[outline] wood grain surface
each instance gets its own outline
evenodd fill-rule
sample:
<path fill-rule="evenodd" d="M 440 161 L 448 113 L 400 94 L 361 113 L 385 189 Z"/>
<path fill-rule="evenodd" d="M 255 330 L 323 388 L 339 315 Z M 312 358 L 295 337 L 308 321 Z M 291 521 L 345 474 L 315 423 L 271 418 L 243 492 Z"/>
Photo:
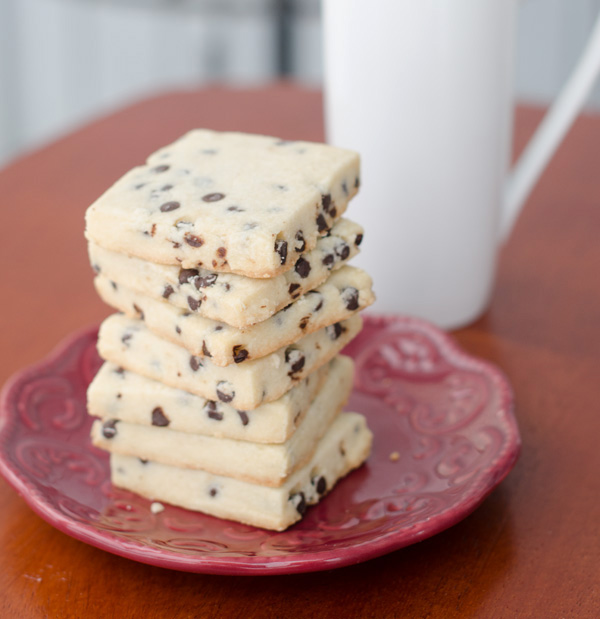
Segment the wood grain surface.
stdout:
<path fill-rule="evenodd" d="M 518 466 L 476 512 L 451 529 L 428 540 L 361 565 L 312 574 L 270 577 L 227 577 L 181 573 L 144 565 L 98 550 L 58 532 L 33 513 L 4 480 L 0 480 L 0 618 L 59 617 L 557 617 L 600 617 L 600 378 L 600 117 L 580 117 L 532 196 L 501 256 L 495 292 L 489 311 L 478 322 L 454 334 L 465 350 L 498 364 L 514 386 L 523 446 Z M 109 312 L 95 295 L 83 237 L 83 217 L 86 207 L 124 171 L 143 160 L 147 154 L 195 126 L 267 133 L 287 138 L 322 139 L 321 94 L 283 85 L 256 91 L 209 90 L 169 94 L 123 109 L 19 160 L 0 172 L 0 272 L 2 297 L 0 331 L 0 384 L 17 370 L 43 357 L 70 331 L 100 321 Z M 516 146 L 520 149 L 542 116 L 539 110 L 519 109 L 516 119 Z"/>

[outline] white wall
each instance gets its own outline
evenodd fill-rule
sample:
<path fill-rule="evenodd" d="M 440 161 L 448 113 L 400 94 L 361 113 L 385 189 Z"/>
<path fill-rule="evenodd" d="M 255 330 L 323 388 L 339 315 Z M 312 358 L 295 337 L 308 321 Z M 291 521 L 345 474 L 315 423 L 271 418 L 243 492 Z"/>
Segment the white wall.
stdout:
<path fill-rule="evenodd" d="M 98 115 L 132 100 L 169 88 L 192 87 L 218 79 L 230 83 L 259 84 L 277 77 L 278 21 L 275 0 L 96 0 L 0 0 L 0 164 L 24 149 L 32 148 Z M 516 89 L 519 100 L 546 103 L 556 93 L 574 62 L 600 8 L 600 0 L 521 0 Z M 287 0 L 290 13 L 288 51 L 292 74 L 305 83 L 318 84 L 321 79 L 321 33 L 318 0 Z M 600 87 L 596 87 L 592 102 L 600 108 Z"/>
<path fill-rule="evenodd" d="M 522 0 L 521 4 L 518 37 L 518 58 L 516 74 L 516 88 L 517 96 L 520 100 L 529 102 L 546 103 L 552 99 L 564 82 L 582 50 L 600 9 L 600 0 Z M 596 109 L 600 109 L 600 86 L 597 84 L 590 98 L 590 105 Z"/>
<path fill-rule="evenodd" d="M 31 148 L 51 139 L 99 114 L 132 100 L 169 88 L 191 87 L 216 80 L 239 84 L 255 84 L 273 79 L 276 72 L 276 21 L 272 0 L 220 0 L 210 8 L 207 1 L 179 0 L 177 10 L 165 9 L 166 0 L 135 1 L 83 0 L 0 0 L 0 163 L 19 150 Z"/>

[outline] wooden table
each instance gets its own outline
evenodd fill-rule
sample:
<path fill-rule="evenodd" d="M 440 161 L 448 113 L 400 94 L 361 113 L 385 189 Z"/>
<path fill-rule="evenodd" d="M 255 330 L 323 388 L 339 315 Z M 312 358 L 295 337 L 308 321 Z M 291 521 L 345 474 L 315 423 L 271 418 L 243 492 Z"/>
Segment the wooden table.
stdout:
<path fill-rule="evenodd" d="M 37 517 L 2 479 L 0 483 L 0 617 L 338 617 L 600 617 L 600 388 L 600 117 L 589 116 L 580 118 L 535 191 L 502 254 L 494 297 L 489 311 L 480 321 L 454 334 L 465 349 L 502 367 L 514 386 L 523 446 L 518 466 L 476 512 L 451 529 L 428 540 L 361 565 L 312 574 L 270 577 L 229 577 L 181 573 L 144 565 L 106 553 L 62 534 Z M 322 139 L 321 94 L 281 85 L 261 91 L 235 93 L 222 89 L 166 95 L 119 111 L 13 163 L 0 174 L 0 241 L 2 302 L 0 384 L 18 369 L 39 359 L 75 328 L 99 322 L 108 312 L 94 292 L 83 239 L 83 211 L 110 183 L 150 152 L 195 126 L 251 131 L 312 140 Z M 539 110 L 521 109 L 516 116 L 516 144 L 521 147 L 541 117 Z"/>

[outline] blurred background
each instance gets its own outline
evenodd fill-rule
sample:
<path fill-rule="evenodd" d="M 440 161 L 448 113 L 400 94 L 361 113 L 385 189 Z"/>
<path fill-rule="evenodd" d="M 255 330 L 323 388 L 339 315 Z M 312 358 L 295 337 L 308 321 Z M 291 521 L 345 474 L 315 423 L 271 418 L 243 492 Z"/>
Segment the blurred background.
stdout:
<path fill-rule="evenodd" d="M 190 89 L 217 82 L 233 86 L 257 86 L 276 79 L 292 79 L 317 88 L 322 80 L 320 0 L 0 0 L 0 167 L 22 152 L 35 148 L 96 117 L 138 99 L 171 89 Z M 600 7 L 600 0 L 521 0 L 515 93 L 519 102 L 547 104 L 557 92 L 581 50 Z M 600 111 L 600 87 L 596 87 L 588 105 Z"/>

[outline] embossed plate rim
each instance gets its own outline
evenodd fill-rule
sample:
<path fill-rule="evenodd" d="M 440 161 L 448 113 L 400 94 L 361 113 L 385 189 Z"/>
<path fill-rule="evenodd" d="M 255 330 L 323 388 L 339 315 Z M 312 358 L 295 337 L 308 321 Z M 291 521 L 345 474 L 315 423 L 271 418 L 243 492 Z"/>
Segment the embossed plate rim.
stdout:
<path fill-rule="evenodd" d="M 409 317 L 366 315 L 365 324 L 381 328 L 398 327 L 421 332 L 434 341 L 450 364 L 475 368 L 488 376 L 500 395 L 501 407 L 497 410 L 503 414 L 498 419 L 504 439 L 503 446 L 490 464 L 478 474 L 469 491 L 461 496 L 457 503 L 449 505 L 432 517 L 414 522 L 384 535 L 377 533 L 367 542 L 362 540 L 352 547 L 272 556 L 218 556 L 205 554 L 198 556 L 184 555 L 142 544 L 77 521 L 60 512 L 47 502 L 43 495 L 23 473 L 15 469 L 5 453 L 5 442 L 11 425 L 19 422 L 18 416 L 11 414 L 10 399 L 14 390 L 34 376 L 53 367 L 81 340 L 92 336 L 97 327 L 81 329 L 67 337 L 43 360 L 15 374 L 5 385 L 0 396 L 0 472 L 22 497 L 32 510 L 51 525 L 74 538 L 117 555 L 156 566 L 191 572 L 235 575 L 250 574 L 285 574 L 326 570 L 358 563 L 380 556 L 430 537 L 454 525 L 472 512 L 506 476 L 516 462 L 521 446 L 517 424 L 513 412 L 514 400 L 511 387 L 503 373 L 492 364 L 469 355 L 447 334 L 423 320 Z"/>

